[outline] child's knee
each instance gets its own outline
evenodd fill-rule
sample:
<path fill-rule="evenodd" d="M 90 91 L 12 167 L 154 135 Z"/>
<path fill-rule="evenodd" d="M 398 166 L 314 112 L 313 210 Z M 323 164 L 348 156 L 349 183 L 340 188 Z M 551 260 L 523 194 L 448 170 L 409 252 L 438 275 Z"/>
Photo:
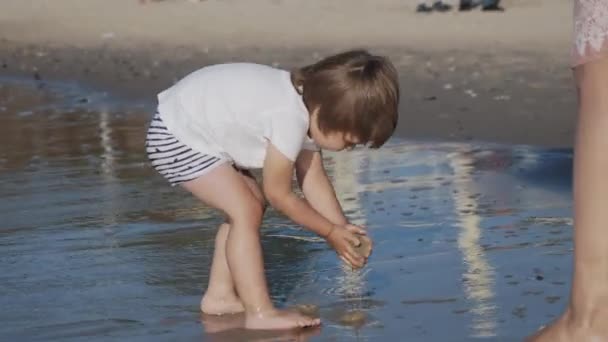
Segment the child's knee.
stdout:
<path fill-rule="evenodd" d="M 240 225 L 240 223 L 245 223 L 248 225 L 254 225 L 257 227 L 259 227 L 261 223 L 265 207 L 261 201 L 256 200 L 252 200 L 247 203 L 240 206 L 234 209 L 232 213 L 229 213 L 230 220 L 233 224 Z"/>

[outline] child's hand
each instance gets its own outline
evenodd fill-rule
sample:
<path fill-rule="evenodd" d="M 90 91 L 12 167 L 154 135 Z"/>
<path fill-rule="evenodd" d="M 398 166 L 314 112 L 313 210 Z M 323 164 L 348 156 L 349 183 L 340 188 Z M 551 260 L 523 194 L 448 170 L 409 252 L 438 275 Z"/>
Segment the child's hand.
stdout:
<path fill-rule="evenodd" d="M 325 237 L 328 243 L 334 248 L 341 259 L 352 267 L 355 268 L 360 268 L 364 266 L 371 252 L 371 240 L 366 235 L 365 230 L 360 227 L 351 224 L 347 224 L 343 226 L 335 226 L 329 234 Z M 359 248 L 363 253 L 357 251 L 358 247 L 368 247 L 366 246 L 362 246 L 362 240 L 365 239 L 365 244 L 369 244 L 369 248 Z"/>

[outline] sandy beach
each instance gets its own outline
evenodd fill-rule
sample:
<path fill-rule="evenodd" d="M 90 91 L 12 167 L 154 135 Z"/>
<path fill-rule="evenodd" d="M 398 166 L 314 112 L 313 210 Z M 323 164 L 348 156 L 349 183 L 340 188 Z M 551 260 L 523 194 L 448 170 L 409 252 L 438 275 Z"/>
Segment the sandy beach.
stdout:
<path fill-rule="evenodd" d="M 390 57 L 399 69 L 402 89 L 401 118 L 398 133 L 403 137 L 424 139 L 479 140 L 551 146 L 571 146 L 576 99 L 569 64 L 571 29 L 571 2 L 567 0 L 504 0 L 505 13 L 486 13 L 482 11 L 438 13 L 428 15 L 414 14 L 414 1 L 382 0 L 374 1 L 352 0 L 313 1 L 279 0 L 213 0 L 197 2 L 179 0 L 141 3 L 135 0 L 48 1 L 38 0 L 5 1 L 0 4 L 0 74 L 47 79 L 73 80 L 96 86 L 122 96 L 134 97 L 153 103 L 157 93 L 191 71 L 208 64 L 235 61 L 253 61 L 288 68 L 313 62 L 327 54 L 354 47 L 364 47 Z"/>

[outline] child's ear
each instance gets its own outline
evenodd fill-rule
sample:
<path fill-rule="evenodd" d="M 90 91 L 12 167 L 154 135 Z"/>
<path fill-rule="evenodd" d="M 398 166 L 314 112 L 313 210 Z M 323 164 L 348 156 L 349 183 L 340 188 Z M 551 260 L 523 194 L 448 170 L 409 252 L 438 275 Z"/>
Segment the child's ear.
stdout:
<path fill-rule="evenodd" d="M 358 145 L 362 143 L 362 142 L 355 134 L 348 132 L 344 134 L 345 140 L 356 145 Z"/>

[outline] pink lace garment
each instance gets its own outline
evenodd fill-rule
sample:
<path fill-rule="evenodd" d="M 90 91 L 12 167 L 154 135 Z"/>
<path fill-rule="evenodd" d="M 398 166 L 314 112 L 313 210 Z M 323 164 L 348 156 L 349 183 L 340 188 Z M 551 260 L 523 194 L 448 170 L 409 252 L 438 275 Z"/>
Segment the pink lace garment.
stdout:
<path fill-rule="evenodd" d="M 574 0 L 574 41 L 572 55 L 572 65 L 576 66 L 603 57 L 608 56 L 608 0 Z"/>

